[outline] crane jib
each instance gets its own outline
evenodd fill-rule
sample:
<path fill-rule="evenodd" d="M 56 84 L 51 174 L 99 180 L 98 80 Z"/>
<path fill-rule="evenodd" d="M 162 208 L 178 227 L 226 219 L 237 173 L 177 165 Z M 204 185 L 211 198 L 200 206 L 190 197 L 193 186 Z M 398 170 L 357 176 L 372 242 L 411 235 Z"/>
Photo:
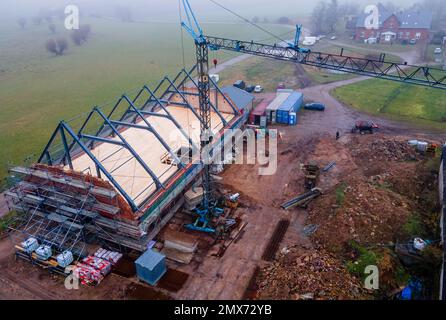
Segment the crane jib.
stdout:
<path fill-rule="evenodd" d="M 382 54 L 379 59 L 373 59 L 345 56 L 341 50 L 341 54 L 337 54 L 318 52 L 303 52 L 296 48 L 273 45 L 215 37 L 205 36 L 208 47 L 212 50 L 226 50 L 270 58 L 278 60 L 289 61 L 321 68 L 366 76 L 388 80 L 446 90 L 446 71 L 441 69 L 423 66 L 416 66 L 397 62 L 385 61 Z"/>

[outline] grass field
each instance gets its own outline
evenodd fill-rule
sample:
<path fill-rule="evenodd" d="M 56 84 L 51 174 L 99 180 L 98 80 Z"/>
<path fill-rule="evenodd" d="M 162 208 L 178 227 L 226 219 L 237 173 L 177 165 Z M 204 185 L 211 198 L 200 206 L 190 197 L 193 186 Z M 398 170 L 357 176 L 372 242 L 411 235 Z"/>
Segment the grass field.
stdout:
<path fill-rule="evenodd" d="M 381 80 L 373 79 L 335 89 L 332 93 L 335 97 L 350 106 L 354 108 L 370 114 L 384 116 L 396 120 L 403 120 L 420 127 L 430 128 L 444 132 L 446 131 L 446 101 L 443 90 L 427 88 Z"/>
<path fill-rule="evenodd" d="M 291 62 L 285 62 L 264 58 L 254 57 L 246 60 L 238 64 L 228 68 L 220 73 L 220 86 L 231 85 L 237 80 L 241 79 L 247 82 L 248 85 L 261 85 L 267 92 L 275 91 L 279 82 L 284 82 L 287 87 L 296 89 L 300 87 L 295 76 L 295 64 Z"/>
<path fill-rule="evenodd" d="M 153 85 L 162 79 L 165 74 L 173 75 L 182 68 L 181 34 L 178 24 L 141 22 L 137 23 L 122 23 L 114 20 L 100 19 L 89 19 L 83 23 L 89 23 L 92 31 L 89 41 L 80 47 L 75 46 L 59 21 L 57 35 L 51 35 L 46 24 L 38 26 L 28 25 L 23 31 L 14 23 L 0 22 L 0 130 L 0 181 L 6 176 L 8 163 L 20 164 L 27 155 L 35 154 L 34 160 L 38 156 L 58 122 L 88 111 L 92 106 L 110 102 L 123 93 L 131 94 L 144 84 Z M 209 35 L 232 37 L 243 40 L 256 40 L 265 39 L 265 35 L 254 29 L 241 24 L 214 24 L 203 25 Z M 53 57 L 46 51 L 44 46 L 47 39 L 61 36 L 69 39 L 70 47 L 64 56 Z M 191 66 L 194 60 L 193 40 L 185 32 L 184 36 L 186 66 Z M 283 26 L 267 25 L 268 29 L 278 34 L 288 31 L 289 27 Z M 221 62 L 235 55 L 218 52 L 216 56 Z"/>

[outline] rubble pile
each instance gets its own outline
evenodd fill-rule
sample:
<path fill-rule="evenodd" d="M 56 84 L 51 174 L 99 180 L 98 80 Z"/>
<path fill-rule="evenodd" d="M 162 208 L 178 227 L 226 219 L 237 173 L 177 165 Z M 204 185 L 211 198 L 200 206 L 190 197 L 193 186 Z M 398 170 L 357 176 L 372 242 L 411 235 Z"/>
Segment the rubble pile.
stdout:
<path fill-rule="evenodd" d="M 372 161 L 405 161 L 416 160 L 420 158 L 420 156 L 415 147 L 409 145 L 406 140 L 377 138 L 373 140 L 362 141 L 358 143 L 353 143 L 351 146 L 351 152 L 352 156 L 365 160 Z"/>
<path fill-rule="evenodd" d="M 319 225 L 312 237 L 315 243 L 336 252 L 340 251 L 349 241 L 353 240 L 362 244 L 375 244 L 380 243 L 385 244 L 395 241 L 399 234 L 401 226 L 405 224 L 411 214 L 412 209 L 406 198 L 390 190 L 376 186 L 365 178 L 354 177 L 345 183 L 344 196 L 341 204 L 334 193 L 322 197 L 321 201 L 315 202 L 309 210 L 308 223 Z"/>
<path fill-rule="evenodd" d="M 298 300 L 319 299 L 323 300 L 342 299 L 360 299 L 365 297 L 360 281 L 356 278 L 348 273 L 343 265 L 335 258 L 323 250 L 317 251 L 296 246 L 282 250 L 282 252 L 277 260 L 273 263 L 263 268 L 257 281 L 258 285 L 257 299 L 291 299 Z"/>

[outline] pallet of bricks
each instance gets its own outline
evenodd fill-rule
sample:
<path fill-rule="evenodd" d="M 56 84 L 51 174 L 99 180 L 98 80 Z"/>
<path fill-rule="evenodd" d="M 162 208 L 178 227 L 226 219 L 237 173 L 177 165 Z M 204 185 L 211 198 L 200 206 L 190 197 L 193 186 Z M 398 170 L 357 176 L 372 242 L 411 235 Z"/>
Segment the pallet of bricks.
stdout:
<path fill-rule="evenodd" d="M 78 262 L 74 270 L 74 276 L 81 280 L 81 283 L 85 285 L 98 285 L 111 271 L 113 266 L 119 261 L 123 254 L 117 252 L 109 251 L 101 248 L 96 251 L 94 255 L 89 256 Z"/>

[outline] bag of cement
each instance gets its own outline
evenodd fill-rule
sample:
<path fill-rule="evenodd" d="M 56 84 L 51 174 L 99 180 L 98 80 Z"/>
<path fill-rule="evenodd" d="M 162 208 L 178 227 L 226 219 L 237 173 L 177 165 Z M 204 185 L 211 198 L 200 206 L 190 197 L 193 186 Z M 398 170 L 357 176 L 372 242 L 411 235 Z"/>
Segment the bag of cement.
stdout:
<path fill-rule="evenodd" d="M 64 268 L 71 264 L 73 261 L 73 254 L 69 251 L 65 251 L 55 257 L 56 258 L 58 265 Z"/>
<path fill-rule="evenodd" d="M 29 254 L 35 251 L 39 246 L 38 240 L 32 237 L 30 238 L 29 238 L 25 241 L 21 243 L 22 248 Z"/>
<path fill-rule="evenodd" d="M 46 245 L 42 245 L 35 250 L 37 251 L 35 251 L 38 258 L 39 259 L 43 261 L 45 261 L 49 259 L 52 255 L 52 251 L 50 247 Z"/>

